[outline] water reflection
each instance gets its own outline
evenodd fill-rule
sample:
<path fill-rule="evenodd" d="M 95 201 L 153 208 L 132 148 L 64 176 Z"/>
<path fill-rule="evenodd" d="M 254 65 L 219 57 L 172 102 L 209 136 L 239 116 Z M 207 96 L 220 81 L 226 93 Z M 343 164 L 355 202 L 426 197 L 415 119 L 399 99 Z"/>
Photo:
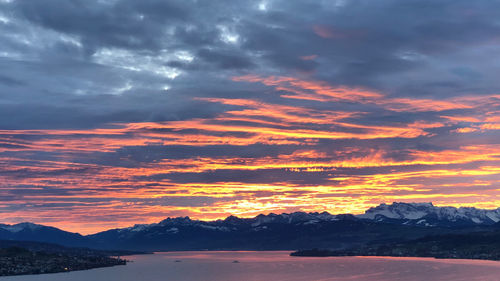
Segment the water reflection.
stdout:
<path fill-rule="evenodd" d="M 125 266 L 121 266 L 76 272 L 30 276 L 4 277 L 1 281 L 19 280 L 34 281 L 61 281 L 65 280 L 78 281 L 147 281 L 162 281 L 166 280 L 185 281 L 194 281 L 198 280 L 209 281 L 253 281 L 270 280 L 275 281 L 346 280 L 444 280 L 465 280 L 498 281 L 500 274 L 500 262 L 471 260 L 440 260 L 425 258 L 352 257 L 307 258 L 303 257 L 290 257 L 288 252 L 274 251 L 272 252 L 173 252 L 129 257 L 134 261 Z"/>

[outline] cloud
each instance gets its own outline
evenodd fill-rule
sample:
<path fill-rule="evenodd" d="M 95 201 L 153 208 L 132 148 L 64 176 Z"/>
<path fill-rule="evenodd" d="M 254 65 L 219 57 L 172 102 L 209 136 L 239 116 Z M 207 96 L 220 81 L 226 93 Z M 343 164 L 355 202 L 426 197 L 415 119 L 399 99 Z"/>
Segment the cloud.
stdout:
<path fill-rule="evenodd" d="M 219 218 L 232 213 L 248 217 L 260 212 L 326 209 L 333 213 L 362 212 L 365 208 L 385 201 L 431 201 L 443 205 L 499 206 L 497 187 L 499 179 L 500 93 L 497 74 L 500 66 L 495 58 L 499 53 L 498 3 L 442 0 L 380 1 L 357 0 L 351 1 L 200 1 L 121 0 L 99 1 L 0 1 L 0 207 L 7 223 L 28 220 L 79 229 L 84 221 L 88 232 L 144 221 L 153 222 L 169 215 L 188 215 L 198 218 Z"/>

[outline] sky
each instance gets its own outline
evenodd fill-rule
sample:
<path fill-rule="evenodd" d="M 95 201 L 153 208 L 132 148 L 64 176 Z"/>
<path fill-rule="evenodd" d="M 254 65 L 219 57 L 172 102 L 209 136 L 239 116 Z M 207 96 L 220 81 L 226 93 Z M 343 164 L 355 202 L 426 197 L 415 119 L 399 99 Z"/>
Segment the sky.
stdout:
<path fill-rule="evenodd" d="M 500 207 L 500 2 L 459 0 L 327 0 L 301 1 L 277 0 L 220 0 L 216 1 L 188 0 L 46 0 L 42 1 L 0 0 L 0 223 L 36 222 L 86 234 L 112 228 L 160 221 L 166 217 L 187 216 L 197 219 L 220 219 L 231 214 L 247 218 L 264 212 L 325 211 L 333 213 L 358 213 L 384 202 L 431 202 L 439 206 Z"/>

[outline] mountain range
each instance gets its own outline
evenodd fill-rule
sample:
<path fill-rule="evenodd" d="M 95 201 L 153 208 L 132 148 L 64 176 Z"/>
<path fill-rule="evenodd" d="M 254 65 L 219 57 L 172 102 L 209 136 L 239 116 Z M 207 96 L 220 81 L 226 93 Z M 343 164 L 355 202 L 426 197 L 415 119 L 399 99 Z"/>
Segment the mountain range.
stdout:
<path fill-rule="evenodd" d="M 364 214 L 356 216 L 359 218 L 366 219 L 403 224 L 418 225 L 426 226 L 430 227 L 434 226 L 441 227 L 451 227 L 481 225 L 492 225 L 500 222 L 500 208 L 490 210 L 480 209 L 472 207 L 462 207 L 458 208 L 452 207 L 439 207 L 435 206 L 431 203 L 401 203 L 395 202 L 390 205 L 382 204 L 376 207 L 368 209 Z"/>
<path fill-rule="evenodd" d="M 404 241 L 434 235 L 461 234 L 482 231 L 500 231 L 500 209 L 488 210 L 466 207 L 438 207 L 430 203 L 396 203 L 384 204 L 369 209 L 362 215 L 345 214 L 333 215 L 326 212 L 316 212 L 310 213 L 300 212 L 277 214 L 259 215 L 253 218 L 241 218 L 230 216 L 223 220 L 205 221 L 193 220 L 188 217 L 169 218 L 154 224 L 139 224 L 126 228 L 113 229 L 86 236 L 65 231 L 52 227 L 29 223 L 12 224 L 0 224 L 0 240 L 21 240 L 54 243 L 74 247 L 87 247 L 99 249 L 120 249 L 150 251 L 183 250 L 284 250 L 314 248 L 339 249 Z"/>

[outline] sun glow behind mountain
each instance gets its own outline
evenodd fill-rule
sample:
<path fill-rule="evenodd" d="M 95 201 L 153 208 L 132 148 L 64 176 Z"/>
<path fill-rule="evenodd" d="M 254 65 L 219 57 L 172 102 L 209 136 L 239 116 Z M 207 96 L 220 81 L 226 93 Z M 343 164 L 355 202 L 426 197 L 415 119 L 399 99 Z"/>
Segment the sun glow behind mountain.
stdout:
<path fill-rule="evenodd" d="M 304 25 L 296 30 L 291 23 L 258 14 L 269 21 L 261 26 L 247 20 L 231 22 L 234 28 L 220 25 L 210 32 L 202 28 L 212 17 L 193 27 L 198 32 L 219 38 L 200 43 L 188 35 L 193 30 L 179 23 L 171 23 L 178 31 L 164 34 L 163 40 L 149 46 L 120 43 L 120 34 L 129 31 L 117 30 L 115 41 L 93 36 L 89 30 L 67 30 L 29 14 L 24 6 L 6 2 L 0 5 L 15 16 L 0 23 L 39 29 L 56 36 L 50 40 L 69 43 L 81 53 L 80 62 L 64 56 L 59 59 L 75 64 L 75 82 L 55 70 L 53 53 L 30 46 L 19 56 L 5 46 L 4 61 L 13 64 L 22 59 L 30 70 L 37 63 L 59 74 L 61 87 L 67 83 L 79 91 L 61 94 L 68 89 L 56 87 L 44 73 L 29 83 L 44 84 L 30 88 L 0 77 L 3 92 L 46 94 L 49 101 L 41 107 L 32 107 L 9 97 L 0 124 L 0 187 L 2 222 L 33 221 L 83 233 L 140 223 L 154 223 L 168 216 L 189 216 L 196 219 L 223 218 L 231 214 L 246 217 L 268 212 L 325 211 L 332 213 L 359 213 L 382 202 L 432 202 L 436 205 L 495 208 L 500 206 L 500 90 L 494 86 L 482 88 L 461 76 L 465 71 L 450 66 L 449 73 L 459 73 L 460 78 L 427 74 L 440 69 L 431 63 L 447 65 L 457 60 L 439 52 L 450 49 L 465 62 L 478 54 L 463 54 L 475 47 L 498 51 L 498 44 L 485 35 L 472 46 L 461 46 L 462 53 L 434 38 L 437 50 L 408 39 L 407 45 L 363 47 L 374 42 L 370 32 L 383 37 L 394 30 L 389 26 L 372 27 L 365 23 L 355 27 L 335 28 L 336 23 L 323 23 L 329 18 L 298 19 Z M 309 42 L 301 48 L 284 47 L 289 53 L 270 43 L 257 46 L 262 38 L 251 29 L 263 29 L 289 42 Z M 185 36 L 182 47 L 162 47 L 170 37 Z M 110 75 L 109 82 L 92 75 L 87 67 Z M 335 11 L 349 14 L 361 12 L 341 4 Z M 378 59 L 396 60 L 394 69 L 384 72 L 388 66 Z M 362 56 L 366 63 L 345 62 L 337 56 L 354 60 Z M 489 85 L 486 70 L 497 66 L 485 65 L 483 85 Z M 445 88 L 428 85 L 441 82 L 455 85 Z M 130 14 L 155 12 L 139 7 Z M 269 13 L 271 6 L 263 10 L 254 8 L 251 13 Z M 149 41 L 138 32 L 135 36 L 145 44 Z M 466 39 L 453 37 L 447 39 L 455 44 Z M 97 49 L 89 56 L 85 44 Z M 292 11 L 280 11 L 292 18 Z M 152 24 L 161 25 L 150 15 Z M 80 37 L 65 37 L 77 32 Z M 373 51 L 374 58 L 364 57 Z M 472 68 L 482 69 L 480 62 Z M 30 52 L 40 57 L 32 58 Z"/>
<path fill-rule="evenodd" d="M 156 221 L 167 215 L 187 215 L 201 219 L 221 218 L 231 214 L 247 216 L 270 212 L 288 212 L 296 210 L 358 213 L 375 204 L 399 200 L 414 201 L 433 201 L 437 204 L 494 207 L 499 204 L 497 196 L 500 148 L 480 138 L 495 132 L 500 124 L 493 114 L 499 100 L 497 96 L 469 96 L 445 100 L 395 99 L 376 92 L 332 87 L 324 83 L 299 80 L 291 77 L 271 77 L 243 76 L 232 80 L 267 85 L 282 98 L 273 104 L 254 99 L 202 98 L 204 102 L 231 105 L 227 110 L 213 117 L 178 121 L 126 123 L 116 124 L 112 127 L 87 130 L 2 130 L 3 152 L 11 152 L 15 157 L 2 157 L 5 184 L 28 186 L 22 199 L 9 204 L 28 202 L 42 207 L 11 212 L 8 216 L 58 218 L 67 213 L 65 225 L 72 222 L 97 223 L 105 217 L 125 217 L 125 224 L 143 219 Z M 373 115 L 409 113 L 426 112 L 427 120 L 380 122 Z M 61 156 L 56 160 L 28 159 L 29 152 L 43 151 Z M 346 110 L 345 102 L 349 106 L 368 103 L 375 108 L 370 111 Z M 93 163 L 93 156 L 118 154 L 108 163 Z M 287 104 L 288 99 L 305 99 L 313 101 L 299 106 Z M 61 194 L 45 196 L 38 191 L 51 187 L 58 190 Z M 418 149 L 417 144 L 435 145 L 436 149 Z M 465 136 L 472 135 L 479 141 L 471 145 Z M 231 150 L 250 150 L 240 157 Z M 443 138 L 448 139 L 441 148 L 436 147 Z M 145 149 L 141 155 L 134 155 L 134 150 Z M 176 153 L 174 149 L 184 149 L 187 153 Z M 198 151 L 199 155 L 188 155 L 189 151 Z M 252 152 L 260 147 L 266 151 Z M 463 114 L 465 108 L 473 114 Z"/>

